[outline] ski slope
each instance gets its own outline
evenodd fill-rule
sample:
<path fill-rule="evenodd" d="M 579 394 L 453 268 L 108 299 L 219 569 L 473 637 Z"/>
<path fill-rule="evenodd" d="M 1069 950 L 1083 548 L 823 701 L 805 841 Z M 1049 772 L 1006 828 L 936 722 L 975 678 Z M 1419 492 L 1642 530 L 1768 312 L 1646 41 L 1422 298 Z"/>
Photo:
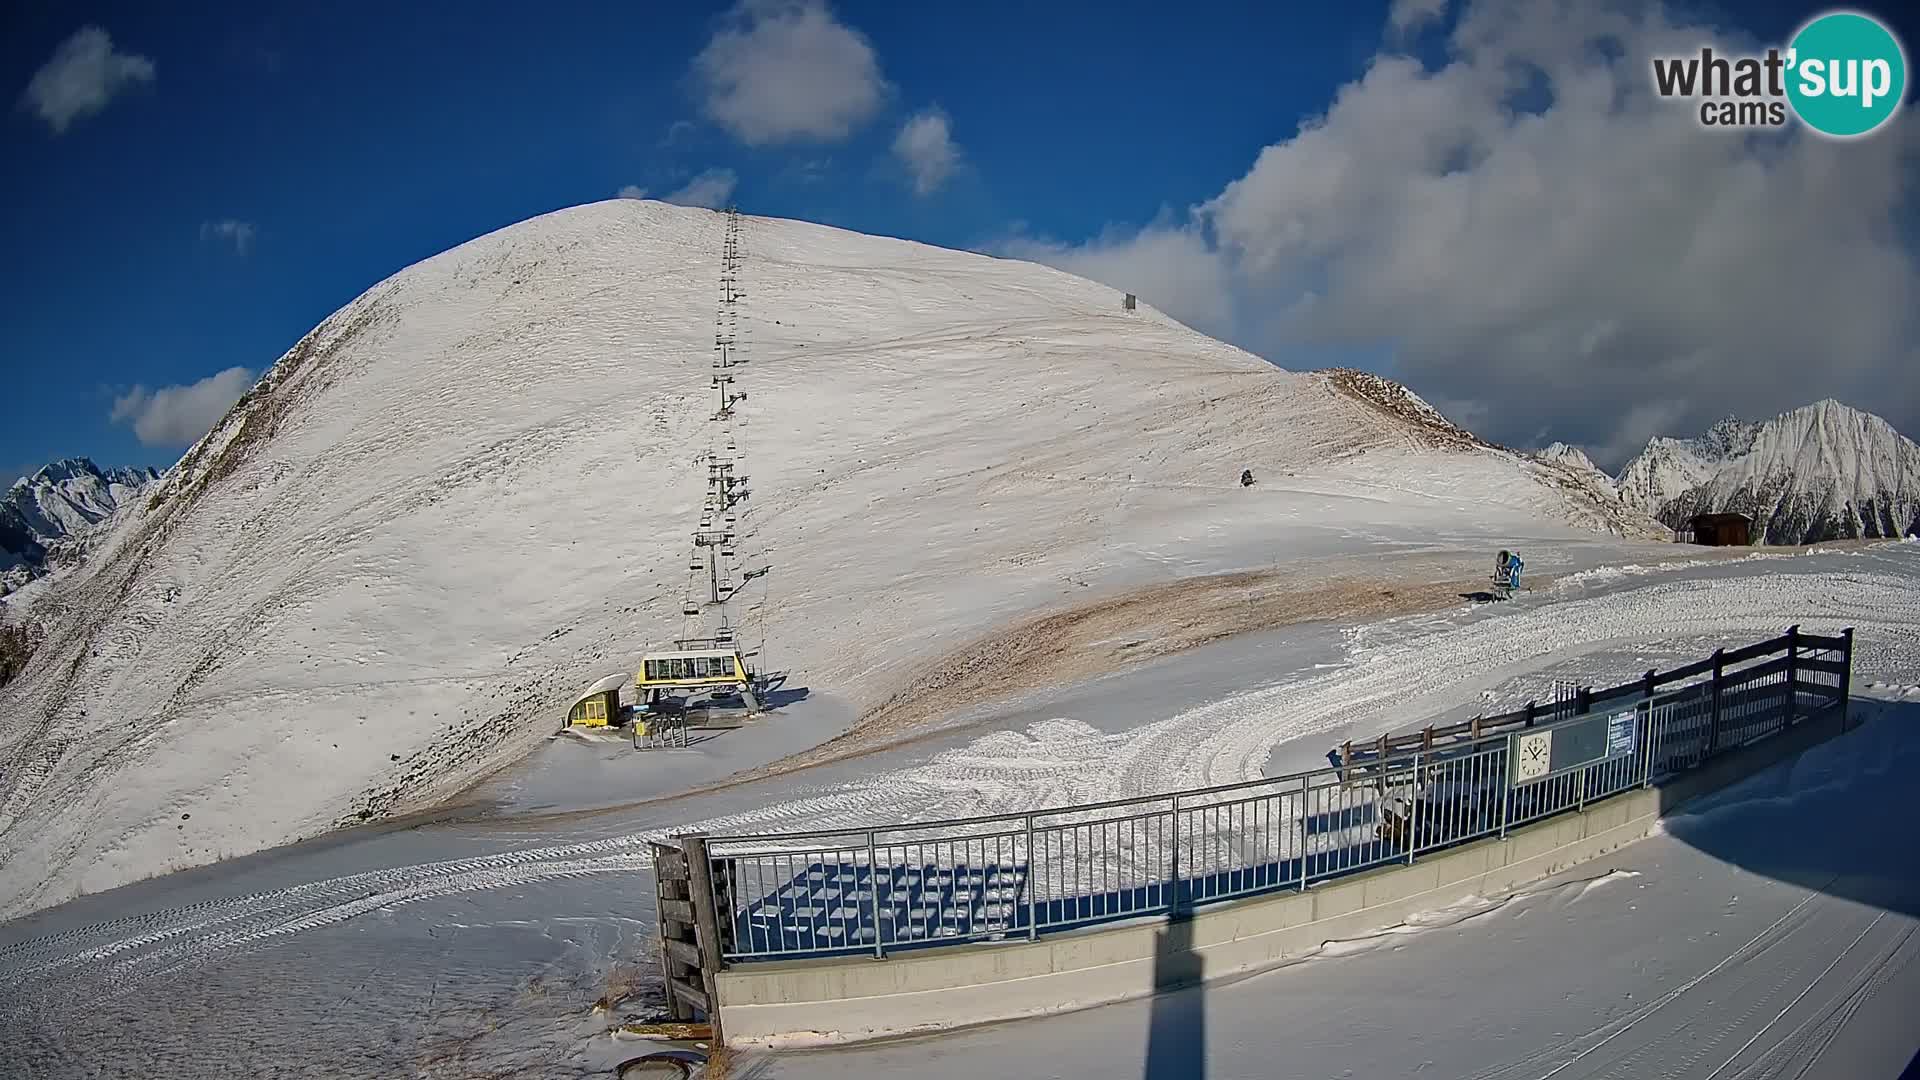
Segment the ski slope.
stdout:
<path fill-rule="evenodd" d="M 304 337 L 71 575 L 39 584 L 29 612 L 47 636 L 0 700 L 0 916 L 430 805 L 522 755 L 558 725 L 573 692 L 675 635 L 686 583 L 685 540 L 702 504 L 722 215 L 646 201 L 616 200 L 557 212 L 482 237 L 383 280 Z M 1474 552 L 1527 536 L 1635 526 L 1543 464 L 1473 442 L 1435 440 L 1432 419 L 1357 397 L 1320 376 L 1288 373 L 1146 310 L 1122 312 L 1118 293 L 1048 268 L 794 222 L 745 218 L 742 451 L 752 470 L 740 553 L 757 578 L 745 636 L 792 685 L 838 696 L 857 712 L 909 687 L 932 660 L 1016 616 L 1091 595 L 1198 574 L 1441 536 Z M 1242 467 L 1260 478 L 1251 491 L 1234 484 Z"/>
<path fill-rule="evenodd" d="M 477 1074 L 523 1067 L 548 1076 L 597 1076 L 634 1049 L 605 1036 L 610 1017 L 589 1009 L 622 964 L 645 964 L 653 947 L 648 839 L 691 828 L 820 827 L 1036 808 L 1311 767 L 1338 738 L 1417 724 L 1454 708 L 1535 696 L 1555 677 L 1609 683 L 1799 623 L 1812 632 L 1856 626 L 1858 691 L 1908 707 L 1861 732 L 1911 731 L 1920 680 L 1920 543 L 1571 576 L 1555 589 L 1497 605 L 1349 627 L 1344 635 L 1300 626 L 1263 640 L 1234 640 L 1013 711 L 993 730 L 614 814 L 369 831 L 129 886 L 0 925 L 0 1025 L 19 1033 L 10 1063 L 25 1076 L 65 1055 L 104 1071 L 139 1066 L 156 1076 L 281 1067 L 294 1058 L 326 1075 Z M 1394 1057 L 1420 1043 L 1362 1039 L 1352 1025 L 1384 1014 L 1439 1039 L 1462 1014 L 1458 995 L 1414 992 L 1458 962 L 1463 987 L 1499 982 L 1486 1016 L 1521 1015 L 1509 1035 L 1448 1042 L 1448 1076 L 1535 1056 L 1633 1009 L 1633 1003 L 1570 995 L 1563 966 L 1537 965 L 1542 982 L 1521 978 L 1519 958 L 1568 941 L 1587 984 L 1645 1001 L 1706 970 L 1802 897 L 1780 888 L 1741 914 L 1767 917 L 1735 941 L 1719 919 L 1726 896 L 1686 892 L 1718 862 L 1796 879 L 1797 871 L 1757 861 L 1767 854 L 1847 850 L 1837 845 L 1773 844 L 1817 804 L 1770 802 L 1777 812 L 1757 828 L 1710 813 L 1712 860 L 1655 871 L 1629 852 L 1574 877 L 1628 868 L 1642 877 L 1509 902 L 1509 914 L 1567 900 L 1583 921 L 1600 901 L 1644 884 L 1681 891 L 1652 921 L 1581 922 L 1516 915 L 1517 930 L 1461 940 L 1466 959 L 1405 957 L 1406 934 L 1382 937 L 1381 962 L 1322 1001 L 1282 981 L 1285 1009 L 1269 995 L 1212 1015 L 1209 1046 L 1243 1048 L 1218 1062 L 1222 1075 L 1256 1075 L 1231 1064 L 1304 1052 L 1371 1053 L 1354 1075 L 1403 1075 L 1419 1064 Z M 951 1058 L 1027 1075 L 998 1054 L 1023 1054 L 1072 1076 L 1140 1069 L 1143 1003 L 928 1044 L 976 1048 Z M 1873 734 L 1872 752 L 1851 750 L 1788 778 L 1807 798 L 1853 800 L 1845 781 L 1883 757 L 1920 751 Z M 890 1050 L 776 1062 L 795 1077 L 830 1067 L 866 1075 Z M 1607 958 L 1664 949 L 1666 967 L 1615 971 Z M 1850 926 L 1827 919 L 1825 935 L 1799 939 L 1801 959 Z M 1311 1017 L 1331 1034 L 1317 1043 L 1313 1024 L 1271 1021 L 1277 1015 Z M 1042 1049 L 1099 1042 L 1082 1059 Z M 125 1033 L 124 1009 L 139 1006 L 140 1037 Z M 1220 1002 L 1258 982 L 1208 990 Z M 1898 786 L 1911 766 L 1894 766 L 1882 782 Z M 1463 935 L 1501 916 L 1461 921 Z M 1762 896 L 1749 873 L 1737 895 Z M 1764 850 L 1735 850 L 1742 835 Z M 1204 696 L 1184 682 L 1217 684 Z"/>

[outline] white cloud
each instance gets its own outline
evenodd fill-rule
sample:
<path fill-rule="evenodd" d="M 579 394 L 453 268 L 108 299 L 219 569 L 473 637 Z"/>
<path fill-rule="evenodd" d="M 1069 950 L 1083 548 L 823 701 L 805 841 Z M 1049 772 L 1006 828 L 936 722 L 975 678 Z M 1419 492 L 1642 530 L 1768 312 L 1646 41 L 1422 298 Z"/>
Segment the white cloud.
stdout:
<path fill-rule="evenodd" d="M 65 132 L 76 118 L 101 111 L 122 90 L 135 83 L 153 81 L 156 67 L 148 57 L 114 51 L 109 33 L 95 25 L 82 28 L 56 48 L 51 58 L 33 75 L 22 97 L 22 105 L 33 109 L 57 135 Z"/>
<path fill-rule="evenodd" d="M 203 222 L 200 229 L 200 235 L 203 242 L 212 240 L 231 245 L 236 253 L 243 256 L 251 252 L 257 229 L 253 224 L 229 219 L 215 222 Z"/>
<path fill-rule="evenodd" d="M 1437 21 L 1444 16 L 1448 0 L 1393 0 L 1389 15 L 1389 28 L 1395 32 L 1404 33 L 1432 21 Z"/>
<path fill-rule="evenodd" d="M 959 149 L 952 139 L 950 120 L 943 110 L 932 106 L 916 114 L 905 123 L 893 142 L 892 151 L 906 166 L 913 177 L 916 195 L 925 196 L 938 189 L 950 175 L 958 162 Z"/>
<path fill-rule="evenodd" d="M 657 196 L 650 195 L 649 190 L 629 183 L 618 190 L 617 197 L 625 199 L 641 199 L 656 198 L 664 202 L 685 206 L 717 209 L 727 205 L 737 186 L 738 178 L 734 170 L 726 168 L 711 168 L 697 175 L 681 187 L 665 195 Z"/>
<path fill-rule="evenodd" d="M 137 437 L 143 445 L 177 448 L 185 447 L 202 437 L 253 384 L 256 374 L 247 368 L 235 366 L 189 385 L 173 385 L 150 391 L 145 386 L 137 386 L 114 401 L 110 417 L 113 423 L 131 423 Z"/>
<path fill-rule="evenodd" d="M 679 205 L 714 209 L 725 206 L 732 196 L 737 185 L 737 176 L 733 170 L 724 168 L 714 168 L 701 173 L 679 189 L 665 196 L 663 201 Z"/>
<path fill-rule="evenodd" d="M 1881 411 L 1899 427 L 1920 425 L 1920 372 L 1910 362 L 1920 330 L 1920 269 L 1899 237 L 1913 190 L 1920 124 L 1910 109 L 1872 138 L 1839 144 L 1794 131 L 1749 137 L 1702 130 L 1692 107 L 1653 96 L 1648 57 L 1754 44 L 1703 26 L 1676 23 L 1657 5 L 1627 11 L 1577 0 L 1484 0 L 1461 11 L 1440 69 L 1386 51 L 1293 136 L 1263 149 L 1250 170 L 1178 223 L 1100 239 L 1047 259 L 1136 292 L 1175 315 L 1185 309 L 1288 368 L 1356 349 L 1391 348 L 1396 374 L 1426 396 L 1484 410 L 1483 435 L 1522 442 L 1543 429 L 1614 462 L 1648 433 L 1692 434 L 1728 411 L 1759 417 L 1830 395 Z M 1206 280 L 1226 281 L 1224 311 L 1208 310 Z"/>
<path fill-rule="evenodd" d="M 692 63 L 707 116 L 746 145 L 757 145 L 804 139 L 831 140 L 847 137 L 877 111 L 887 90 L 874 49 L 863 35 L 838 21 L 822 0 L 743 0 Z"/>

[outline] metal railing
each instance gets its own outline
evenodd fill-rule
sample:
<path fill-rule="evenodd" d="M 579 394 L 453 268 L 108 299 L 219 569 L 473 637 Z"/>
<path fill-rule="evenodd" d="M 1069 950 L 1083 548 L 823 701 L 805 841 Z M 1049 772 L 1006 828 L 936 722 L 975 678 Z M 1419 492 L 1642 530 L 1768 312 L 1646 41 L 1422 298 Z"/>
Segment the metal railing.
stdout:
<path fill-rule="evenodd" d="M 1025 813 L 835 830 L 681 838 L 689 857 L 708 860 L 718 953 L 725 962 L 888 951 L 987 940 L 1031 940 L 1041 934 L 1311 885 L 1488 836 L 1668 778 L 1846 702 L 1853 630 L 1834 638 L 1804 634 L 1796 627 L 1777 638 L 1603 691 L 1581 690 L 1573 708 L 1518 714 L 1381 742 L 1373 755 L 1349 753 L 1337 767 L 1214 787 Z M 1565 745 L 1600 747 L 1575 765 L 1526 778 L 1515 748 L 1543 733 Z"/>

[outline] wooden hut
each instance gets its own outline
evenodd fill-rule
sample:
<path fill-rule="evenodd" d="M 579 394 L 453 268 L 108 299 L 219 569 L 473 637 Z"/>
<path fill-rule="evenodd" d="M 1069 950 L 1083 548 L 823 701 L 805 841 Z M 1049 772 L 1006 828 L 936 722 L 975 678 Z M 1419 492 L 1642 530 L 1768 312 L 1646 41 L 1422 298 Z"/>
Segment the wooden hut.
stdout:
<path fill-rule="evenodd" d="M 1751 544 L 1751 527 L 1754 521 L 1750 516 L 1736 513 L 1707 513 L 1694 516 L 1691 522 L 1694 543 L 1712 546 L 1744 546 Z"/>
<path fill-rule="evenodd" d="M 619 691 L 629 677 L 623 672 L 606 676 L 598 680 L 580 694 L 569 708 L 568 726 L 605 727 L 619 724 Z"/>

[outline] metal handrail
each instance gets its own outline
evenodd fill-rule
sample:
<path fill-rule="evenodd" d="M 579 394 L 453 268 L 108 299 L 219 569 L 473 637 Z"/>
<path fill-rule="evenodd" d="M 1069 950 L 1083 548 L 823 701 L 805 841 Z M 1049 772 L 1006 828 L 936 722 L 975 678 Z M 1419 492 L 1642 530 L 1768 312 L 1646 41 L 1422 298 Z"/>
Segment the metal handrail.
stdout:
<path fill-rule="evenodd" d="M 891 832 L 1022 821 L 1028 816 L 1069 815 L 1175 799 L 1197 797 L 1290 782 L 1326 774 L 1331 770 L 1323 766 L 1285 774 L 1096 802 L 987 815 L 782 832 L 702 833 L 709 843 L 819 839 L 853 836 L 863 837 L 870 832 Z M 1387 757 L 1371 758 L 1347 771 L 1392 769 L 1397 764 L 1411 763 L 1429 751 L 1418 749 L 1393 750 Z M 1743 654 L 1742 659 L 1751 659 L 1787 649 L 1789 638 L 1784 635 L 1748 646 L 1729 656 Z M 1625 696 L 1643 687 L 1645 678 L 1589 693 L 1594 700 Z M 1483 742 L 1504 741 L 1508 732 L 1484 733 L 1480 740 L 1454 741 L 1445 749 L 1467 754 Z M 1691 677 L 1712 672 L 1710 659 L 1680 668 Z M 1750 669 L 1722 672 L 1727 677 L 1744 674 Z M 1764 645 L 1775 647 L 1759 653 L 1751 651 Z M 1656 682 L 1674 682 L 1670 673 Z M 1535 729 L 1551 726 L 1551 721 L 1541 721 Z"/>
<path fill-rule="evenodd" d="M 1616 689 L 1581 693 L 1578 712 L 1529 713 L 1534 723 L 1402 749 L 1356 763 L 1178 791 L 988 815 L 783 832 L 699 835 L 685 838 L 713 862 L 714 907 L 726 920 L 724 958 L 740 959 L 897 948 L 1039 934 L 1111 919 L 1162 913 L 1175 903 L 1214 903 L 1277 888 L 1291 888 L 1508 831 L 1698 766 L 1717 753 L 1785 730 L 1814 711 L 1846 704 L 1852 639 L 1801 635 L 1795 626 L 1787 634 L 1679 668 L 1711 679 L 1655 693 L 1654 686 L 1680 681 L 1653 673 Z M 1621 698 L 1635 693 L 1634 749 L 1521 783 L 1509 772 L 1511 740 L 1520 731 L 1545 732 L 1621 713 Z M 1729 657 L 1763 662 L 1731 670 Z"/>

